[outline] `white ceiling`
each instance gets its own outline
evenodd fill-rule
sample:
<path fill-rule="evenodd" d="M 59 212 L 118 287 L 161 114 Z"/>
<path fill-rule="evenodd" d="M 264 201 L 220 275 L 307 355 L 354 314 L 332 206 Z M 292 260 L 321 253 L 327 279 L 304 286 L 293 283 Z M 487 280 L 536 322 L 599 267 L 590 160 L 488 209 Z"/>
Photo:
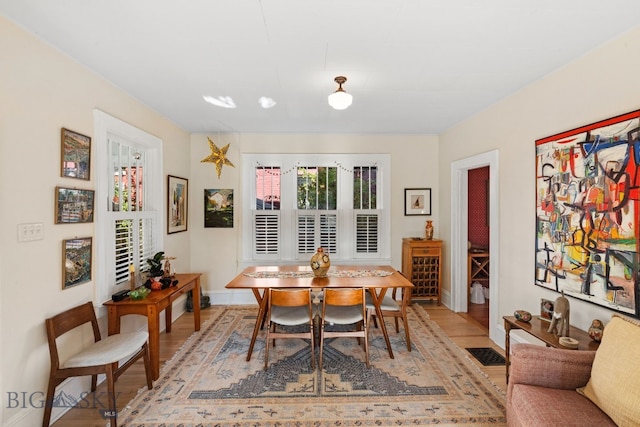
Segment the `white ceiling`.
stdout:
<path fill-rule="evenodd" d="M 439 133 L 639 24 L 640 0 L 173 0 L 0 0 L 0 13 L 26 28 L 190 132 Z M 343 88 L 354 96 L 353 106 L 342 112 L 328 107 L 326 96 L 336 89 L 333 78 L 343 74 L 349 79 Z M 203 96 L 232 96 L 238 108 L 224 109 L 204 102 Z M 262 109 L 257 102 L 260 96 L 272 97 L 278 104 L 272 109 Z"/>

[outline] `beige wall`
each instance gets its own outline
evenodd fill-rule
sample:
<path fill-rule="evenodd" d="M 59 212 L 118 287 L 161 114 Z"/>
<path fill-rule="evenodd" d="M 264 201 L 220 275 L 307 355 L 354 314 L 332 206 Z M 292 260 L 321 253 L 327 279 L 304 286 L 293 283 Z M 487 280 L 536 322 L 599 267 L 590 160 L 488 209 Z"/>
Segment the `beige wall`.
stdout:
<path fill-rule="evenodd" d="M 82 284 L 66 290 L 61 290 L 61 241 L 68 238 L 94 236 L 94 224 L 70 224 L 54 225 L 54 189 L 55 185 L 95 189 L 95 177 L 92 172 L 91 182 L 60 177 L 60 128 L 65 127 L 93 137 L 93 109 L 98 108 L 164 140 L 164 172 L 187 177 L 190 171 L 189 134 L 69 58 L 0 17 L 0 195 L 0 242 L 0 388 L 2 399 L 0 425 L 41 425 L 42 409 L 34 410 L 28 401 L 25 407 L 7 409 L 8 392 L 31 393 L 45 390 L 50 366 L 43 319 L 66 308 L 94 299 L 94 282 Z M 177 258 L 177 267 L 189 260 L 188 233 L 165 236 L 164 246 Z M 25 243 L 17 243 L 17 225 L 22 223 L 44 223 L 44 240 Z M 34 395 L 36 405 L 42 396 Z"/>
<path fill-rule="evenodd" d="M 213 297 L 213 304 L 231 302 L 226 299 L 224 287 L 241 269 L 241 235 L 243 228 L 241 221 L 242 198 L 241 159 L 243 153 L 389 153 L 391 157 L 391 209 L 391 250 L 392 266 L 401 269 L 401 237 L 420 236 L 424 235 L 424 222 L 427 217 L 419 216 L 404 216 L 404 188 L 432 188 L 433 214 L 430 218 L 434 220 L 436 237 L 441 237 L 438 227 L 439 220 L 438 213 L 438 140 L 436 136 L 422 135 L 375 135 L 283 134 L 194 134 L 191 138 L 191 149 L 192 157 L 190 189 L 191 193 L 190 214 L 192 269 L 203 272 L 203 287 Z M 203 190 L 212 188 L 234 189 L 234 228 L 204 228 Z M 225 166 L 218 180 L 213 163 L 200 163 L 210 152 L 207 137 L 211 137 L 219 149 L 230 142 L 227 156 L 236 168 Z M 249 302 L 253 302 L 253 297 L 249 295 Z"/>
<path fill-rule="evenodd" d="M 443 220 L 441 234 L 450 235 L 451 225 L 448 220 L 451 203 L 451 179 L 449 165 L 454 161 L 493 150 L 499 150 L 499 241 L 498 248 L 500 297 L 498 303 L 498 317 L 511 314 L 517 309 L 525 309 L 535 313 L 539 313 L 539 302 L 542 297 L 554 300 L 559 294 L 534 286 L 535 210 L 535 188 L 534 141 L 538 139 L 640 108 L 640 86 L 637 81 L 640 67 L 640 27 L 615 41 L 601 47 L 449 130 L 440 135 L 440 216 Z M 571 323 L 585 330 L 594 318 L 609 320 L 613 312 L 571 298 Z M 446 290 L 450 289 L 450 283 L 445 283 Z"/>

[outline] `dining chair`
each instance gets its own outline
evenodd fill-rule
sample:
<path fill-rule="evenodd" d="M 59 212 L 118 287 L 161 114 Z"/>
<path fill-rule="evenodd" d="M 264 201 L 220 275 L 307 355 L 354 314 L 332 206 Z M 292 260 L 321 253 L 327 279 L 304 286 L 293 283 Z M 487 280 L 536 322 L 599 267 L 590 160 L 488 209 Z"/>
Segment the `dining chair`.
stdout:
<path fill-rule="evenodd" d="M 392 292 L 389 296 L 386 292 L 380 303 L 380 307 L 383 318 L 379 321 L 384 321 L 384 317 L 394 317 L 396 333 L 399 333 L 399 319 L 402 319 L 405 333 L 405 339 L 408 351 L 411 351 L 411 344 L 409 328 L 407 316 L 407 296 L 403 293 L 407 291 L 401 290 L 402 297 L 399 301 L 397 298 L 398 288 L 392 288 Z M 367 293 L 366 298 L 367 317 L 369 325 L 373 322 L 374 327 L 377 327 L 377 317 L 376 308 L 373 299 L 369 293 Z M 388 350 L 392 355 L 392 348 Z M 376 290 L 371 291 L 376 292 Z"/>
<path fill-rule="evenodd" d="M 357 337 L 360 344 L 360 337 L 364 340 L 365 359 L 367 367 L 369 366 L 367 323 L 365 301 L 365 288 L 325 288 L 323 293 L 321 314 L 319 366 L 322 370 L 323 362 L 323 355 L 324 341 L 326 338 L 349 337 Z M 350 325 L 355 324 L 355 330 L 327 330 L 326 325 Z"/>
<path fill-rule="evenodd" d="M 315 370 L 315 358 L 314 354 L 315 350 L 314 341 L 315 331 L 314 324 L 315 312 L 312 302 L 311 289 L 280 289 L 268 288 L 267 331 L 265 350 L 265 357 L 264 370 L 268 369 L 269 357 L 269 348 L 272 339 L 275 347 L 275 339 L 286 339 L 293 338 L 310 340 L 311 350 L 311 367 Z M 308 330 L 302 331 L 293 331 L 289 327 L 304 325 L 309 324 Z M 280 326 L 279 331 L 276 326 Z"/>
<path fill-rule="evenodd" d="M 96 392 L 98 374 L 105 374 L 107 385 L 108 412 L 104 414 L 106 418 L 111 418 L 113 427 L 117 427 L 117 419 L 116 398 L 114 383 L 123 372 L 141 358 L 144 362 L 148 390 L 152 390 L 152 374 L 147 341 L 149 332 L 143 331 L 115 334 L 102 339 L 92 302 L 88 302 L 63 312 L 45 320 L 51 363 L 51 367 L 48 385 L 43 422 L 43 427 L 49 426 L 56 387 L 69 377 L 85 376 L 91 375 L 91 391 Z M 61 363 L 59 353 L 59 349 L 64 355 L 63 345 L 58 345 L 57 339 L 72 330 L 80 327 L 88 323 L 92 325 L 94 342 L 75 353 Z"/>

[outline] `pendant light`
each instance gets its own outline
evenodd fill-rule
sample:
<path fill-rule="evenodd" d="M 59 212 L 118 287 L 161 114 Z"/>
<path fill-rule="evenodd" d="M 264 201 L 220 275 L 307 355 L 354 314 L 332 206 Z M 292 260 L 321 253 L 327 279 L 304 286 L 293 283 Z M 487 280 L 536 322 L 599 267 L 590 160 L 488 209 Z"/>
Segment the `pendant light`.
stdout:
<path fill-rule="evenodd" d="M 337 90 L 333 93 L 328 96 L 328 102 L 330 106 L 337 110 L 343 110 L 349 107 L 352 103 L 352 95 L 345 92 L 342 86 L 347 80 L 347 78 L 343 76 L 337 76 L 334 80 L 339 86 Z"/>

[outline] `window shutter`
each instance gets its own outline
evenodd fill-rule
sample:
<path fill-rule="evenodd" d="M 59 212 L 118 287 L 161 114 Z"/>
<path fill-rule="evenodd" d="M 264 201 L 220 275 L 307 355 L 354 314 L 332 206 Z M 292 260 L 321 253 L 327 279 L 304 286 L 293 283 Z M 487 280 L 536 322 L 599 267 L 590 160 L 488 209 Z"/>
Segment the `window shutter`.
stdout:
<path fill-rule="evenodd" d="M 275 213 L 269 214 L 257 213 L 255 216 L 255 253 L 262 255 L 275 254 L 279 253 L 279 245 L 278 247 L 280 232 L 279 215 Z"/>
<path fill-rule="evenodd" d="M 333 254 L 335 254 L 337 250 L 337 214 L 320 214 L 320 246 L 323 247 L 326 252 Z"/>
<path fill-rule="evenodd" d="M 378 252 L 378 215 L 374 214 L 356 214 L 356 253 L 374 253 Z"/>
<path fill-rule="evenodd" d="M 315 227 L 316 219 L 314 214 L 299 214 L 297 219 L 298 243 L 298 254 L 312 254 L 316 252 L 315 231 Z"/>

